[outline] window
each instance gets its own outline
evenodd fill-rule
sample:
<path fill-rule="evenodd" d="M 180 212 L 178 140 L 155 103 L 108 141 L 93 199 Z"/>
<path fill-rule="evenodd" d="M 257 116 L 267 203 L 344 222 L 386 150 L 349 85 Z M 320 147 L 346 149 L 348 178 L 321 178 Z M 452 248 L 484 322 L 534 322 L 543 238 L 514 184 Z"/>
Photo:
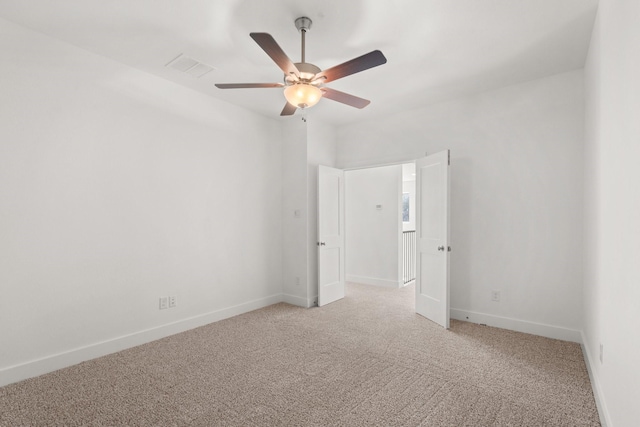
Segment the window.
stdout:
<path fill-rule="evenodd" d="M 403 222 L 409 222 L 410 220 L 410 197 L 409 193 L 403 193 L 402 196 L 402 216 Z"/>

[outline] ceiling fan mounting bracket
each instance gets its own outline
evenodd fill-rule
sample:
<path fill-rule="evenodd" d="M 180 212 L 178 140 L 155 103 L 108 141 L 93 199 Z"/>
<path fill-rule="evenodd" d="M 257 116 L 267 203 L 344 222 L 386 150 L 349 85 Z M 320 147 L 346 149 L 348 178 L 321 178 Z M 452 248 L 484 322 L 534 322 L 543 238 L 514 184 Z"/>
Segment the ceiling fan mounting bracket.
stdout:
<path fill-rule="evenodd" d="M 312 20 L 310 18 L 306 17 L 300 17 L 295 20 L 295 25 L 299 32 L 301 31 L 305 31 L 305 32 L 311 29 L 312 24 Z"/>

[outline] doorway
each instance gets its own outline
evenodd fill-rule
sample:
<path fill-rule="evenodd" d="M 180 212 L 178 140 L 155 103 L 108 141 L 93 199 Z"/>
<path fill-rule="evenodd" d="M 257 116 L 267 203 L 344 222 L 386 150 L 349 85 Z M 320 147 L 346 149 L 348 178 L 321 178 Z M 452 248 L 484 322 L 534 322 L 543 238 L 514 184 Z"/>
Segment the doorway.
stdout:
<path fill-rule="evenodd" d="M 408 163 L 345 171 L 345 179 L 346 281 L 395 289 L 401 288 L 413 282 L 415 275 L 415 163 Z"/>
<path fill-rule="evenodd" d="M 402 234 L 402 270 L 403 286 L 407 286 L 415 283 L 416 273 L 416 205 L 416 180 L 415 163 L 402 164 Z"/>
<path fill-rule="evenodd" d="M 400 287 L 402 256 L 401 248 L 402 225 L 402 203 L 401 164 L 349 171 L 348 178 L 364 185 L 346 185 L 345 171 L 324 166 L 318 166 L 318 305 L 322 306 L 345 297 L 345 279 L 363 283 Z M 415 160 L 416 186 L 415 198 L 416 212 L 415 219 L 416 237 L 415 312 L 449 329 L 449 220 L 450 156 L 449 149 Z M 362 254 L 358 249 L 365 251 L 371 256 L 357 260 L 356 264 L 364 259 L 369 269 L 360 271 L 382 271 L 391 272 L 390 280 L 373 277 L 366 274 L 360 275 L 345 272 L 353 265 L 354 256 Z M 348 266 L 345 258 L 346 236 L 360 229 L 363 224 L 369 224 L 364 233 L 356 233 L 365 240 L 359 248 L 350 242 Z M 372 244 L 371 237 L 384 226 L 384 230 L 382 244 Z M 394 216 L 398 227 L 392 226 L 388 229 L 383 217 L 391 217 L 389 224 L 394 225 Z M 345 186 L 349 191 L 350 206 L 345 207 Z M 383 193 L 390 199 L 382 198 L 380 191 L 383 187 L 392 190 Z M 345 227 L 345 215 L 349 212 L 349 224 Z M 390 249 L 389 256 L 380 256 L 381 252 Z M 388 173 L 392 180 L 379 179 Z M 364 215 L 358 215 L 358 208 L 363 208 Z"/>

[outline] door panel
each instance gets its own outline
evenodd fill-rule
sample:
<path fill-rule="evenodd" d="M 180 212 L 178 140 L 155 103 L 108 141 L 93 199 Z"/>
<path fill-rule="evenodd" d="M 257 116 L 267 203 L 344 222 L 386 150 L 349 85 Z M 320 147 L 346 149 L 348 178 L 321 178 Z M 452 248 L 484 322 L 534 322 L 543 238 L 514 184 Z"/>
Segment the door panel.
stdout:
<path fill-rule="evenodd" d="M 449 154 L 448 150 L 420 159 L 416 161 L 416 181 L 418 198 L 416 230 L 417 236 L 416 306 L 416 312 L 441 325 L 445 328 L 449 327 L 449 180 Z"/>
<path fill-rule="evenodd" d="M 345 255 L 344 250 L 345 244 L 344 221 L 344 171 L 320 165 L 318 173 L 318 306 L 322 306 L 335 301 L 344 297 L 345 293 Z"/>
<path fill-rule="evenodd" d="M 328 174 L 318 179 L 321 180 L 319 193 L 322 200 L 322 214 L 319 218 L 320 228 L 326 236 L 340 236 L 341 232 L 340 215 L 340 199 L 335 195 L 339 195 L 341 183 L 341 177 L 334 174 Z"/>
<path fill-rule="evenodd" d="M 328 268 L 324 270 L 325 272 L 324 281 L 325 285 L 328 284 L 338 283 L 340 280 L 340 269 L 339 267 L 341 263 L 340 260 L 341 253 L 340 248 L 324 248 L 324 246 L 320 252 L 319 250 L 319 255 L 321 258 L 320 262 L 326 266 L 336 266 L 336 268 Z"/>

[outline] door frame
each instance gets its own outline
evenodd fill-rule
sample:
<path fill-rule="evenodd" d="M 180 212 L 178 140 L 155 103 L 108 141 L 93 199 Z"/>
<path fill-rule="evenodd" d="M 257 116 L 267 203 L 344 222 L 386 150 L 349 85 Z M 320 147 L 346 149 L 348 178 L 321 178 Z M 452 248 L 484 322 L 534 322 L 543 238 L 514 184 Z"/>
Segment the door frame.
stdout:
<path fill-rule="evenodd" d="M 449 264 L 450 260 L 448 252 L 450 251 L 450 229 L 451 225 L 450 216 L 450 212 L 447 215 L 447 228 L 445 242 L 446 249 L 444 249 L 446 257 L 446 289 L 447 295 L 446 320 L 443 326 L 447 329 L 449 328 L 450 314 L 450 274 Z M 350 171 L 375 168 L 387 166 L 400 165 L 413 162 L 417 165 L 418 161 L 430 156 L 426 152 L 424 157 L 407 161 L 397 161 L 380 164 L 370 165 L 363 165 L 347 168 L 339 169 L 344 173 Z M 447 188 L 450 189 L 450 149 L 446 149 L 447 155 Z M 414 301 L 414 311 L 419 314 L 416 310 L 418 303 L 418 289 L 417 286 Z M 416 191 L 416 195 L 414 203 L 420 204 L 420 192 Z M 450 203 L 449 189 L 447 192 L 447 210 L 449 210 Z M 345 262 L 348 249 L 345 238 L 344 244 Z M 400 188 L 398 201 L 400 207 L 402 192 Z M 419 185 L 416 181 L 416 190 Z M 346 212 L 346 203 L 343 208 Z M 438 324 L 437 320 L 430 319 Z M 443 151 L 434 153 L 434 155 L 442 152 Z M 418 239 L 416 239 L 416 246 L 418 243 Z M 401 238 L 403 233 L 399 233 Z M 418 249 L 415 254 L 418 255 Z M 345 237 L 346 235 L 346 227 L 345 229 Z M 415 213 L 418 214 L 418 209 Z M 398 275 L 401 275 L 400 270 Z M 418 280 L 415 281 L 417 285 Z M 345 267 L 346 270 L 346 262 Z"/>

